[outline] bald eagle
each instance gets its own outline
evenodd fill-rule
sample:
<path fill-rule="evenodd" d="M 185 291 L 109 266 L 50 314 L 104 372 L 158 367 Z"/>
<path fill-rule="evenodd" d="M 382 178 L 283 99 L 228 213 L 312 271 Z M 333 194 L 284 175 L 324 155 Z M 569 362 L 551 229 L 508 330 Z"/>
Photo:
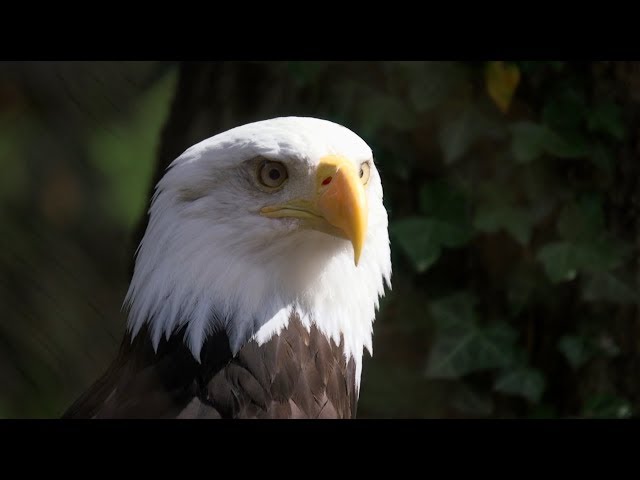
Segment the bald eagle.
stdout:
<path fill-rule="evenodd" d="M 124 304 L 128 312 L 127 329 L 119 353 L 104 375 L 66 411 L 65 418 L 353 418 L 357 412 L 364 348 L 372 354 L 372 325 L 386 284 L 390 288 L 391 265 L 387 214 L 383 204 L 383 190 L 370 147 L 354 132 L 338 124 L 314 118 L 286 117 L 256 122 L 228 130 L 192 146 L 173 162 L 157 185 L 151 203 L 148 226 L 137 251 L 134 272 Z"/>

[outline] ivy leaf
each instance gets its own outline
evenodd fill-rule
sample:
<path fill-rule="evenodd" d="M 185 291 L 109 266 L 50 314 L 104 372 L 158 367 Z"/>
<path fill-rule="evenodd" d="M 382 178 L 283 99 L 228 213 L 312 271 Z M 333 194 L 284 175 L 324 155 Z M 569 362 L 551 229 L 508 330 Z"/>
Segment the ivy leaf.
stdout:
<path fill-rule="evenodd" d="M 578 257 L 577 248 L 570 243 L 558 242 L 545 245 L 538 253 L 537 258 L 543 265 L 546 273 L 553 283 L 558 283 L 562 281 L 568 281 L 572 280 L 576 277 L 578 270 L 582 265 Z"/>
<path fill-rule="evenodd" d="M 616 246 L 615 242 L 611 242 L 604 238 L 586 243 L 554 242 L 546 245 L 538 251 L 537 258 L 543 265 L 545 272 L 553 283 L 573 280 L 580 271 L 603 272 L 613 269 L 620 265 L 626 253 L 623 246 Z"/>
<path fill-rule="evenodd" d="M 553 133 L 544 126 L 529 122 L 520 122 L 512 125 L 512 140 L 511 149 L 517 163 L 527 163 L 539 157 L 545 150 L 545 145 L 553 140 Z"/>
<path fill-rule="evenodd" d="M 438 328 L 438 333 L 430 353 L 427 364 L 426 375 L 431 378 L 456 378 L 475 371 L 496 368 L 507 368 L 522 361 L 516 348 L 517 332 L 506 323 L 499 321 L 486 326 L 478 326 L 475 309 L 477 298 L 472 292 L 463 291 L 431 302 L 429 311 Z"/>
<path fill-rule="evenodd" d="M 483 232 L 492 233 L 502 230 L 506 231 L 517 240 L 520 244 L 524 245 L 528 244 L 532 227 L 535 220 L 528 210 L 524 208 L 505 205 L 481 205 L 476 212 L 473 223 L 474 227 Z"/>
<path fill-rule="evenodd" d="M 421 273 L 425 271 L 436 262 L 440 255 L 441 248 L 441 244 L 434 233 L 433 224 L 431 220 L 424 218 L 414 217 L 397 221 L 392 224 L 392 234 L 397 240 L 400 247 L 410 259 L 417 272 Z"/>
<path fill-rule="evenodd" d="M 463 291 L 431 302 L 429 310 L 437 325 L 441 328 L 451 327 L 460 323 L 465 324 L 471 324 L 475 322 L 476 318 L 474 309 L 477 303 L 477 298 L 472 292 Z"/>
<path fill-rule="evenodd" d="M 585 252 L 583 258 L 584 264 L 583 269 L 588 272 L 597 273 L 610 271 L 622 265 L 624 260 L 628 258 L 633 249 L 631 245 L 606 232 L 598 236 L 584 241 L 580 244 Z"/>
<path fill-rule="evenodd" d="M 590 302 L 601 301 L 606 301 L 619 304 L 631 304 L 639 301 L 638 293 L 626 283 L 610 272 L 597 272 L 589 276 L 583 288 L 583 299 Z"/>
<path fill-rule="evenodd" d="M 466 205 L 464 196 L 453 187 L 441 181 L 436 181 L 424 185 L 420 192 L 420 210 L 426 214 L 419 217 L 415 216 L 396 221 L 391 226 L 392 235 L 397 241 L 401 249 L 411 260 L 416 270 L 421 273 L 425 271 L 438 260 L 443 247 L 455 248 L 463 245 L 471 239 L 473 231 L 466 217 Z"/>
<path fill-rule="evenodd" d="M 471 372 L 488 369 L 509 367 L 514 363 L 516 358 L 514 344 L 517 334 L 509 325 L 503 322 L 495 323 L 486 327 L 481 327 L 472 322 L 460 322 L 440 330 L 431 350 L 427 364 L 426 375 L 431 378 L 458 378 Z"/>
<path fill-rule="evenodd" d="M 593 396 L 586 401 L 583 411 L 583 415 L 592 418 L 626 418 L 631 417 L 633 413 L 632 406 L 628 400 L 611 394 L 600 394 Z"/>
<path fill-rule="evenodd" d="M 558 349 L 562 352 L 573 369 L 577 369 L 583 366 L 595 353 L 595 349 L 592 344 L 587 341 L 584 337 L 572 335 L 562 336 L 558 343 Z"/>
<path fill-rule="evenodd" d="M 516 64 L 508 65 L 501 61 L 488 62 L 485 72 L 485 80 L 488 94 L 503 113 L 507 113 L 516 89 L 520 80 L 520 72 Z"/>
<path fill-rule="evenodd" d="M 466 243 L 471 237 L 470 230 L 459 225 L 440 220 L 423 217 L 411 217 L 397 221 L 392 224 L 392 235 L 396 238 L 399 245 L 411 260 L 415 269 L 420 273 L 426 271 L 440 257 L 442 247 L 457 247 Z"/>
<path fill-rule="evenodd" d="M 588 144 L 584 136 L 578 135 L 568 136 L 564 138 L 551 130 L 547 126 L 525 121 L 514 124 L 511 128 L 512 132 L 512 137 L 511 150 L 517 163 L 528 163 L 545 153 L 564 158 L 575 158 L 586 156 L 589 152 Z"/>
<path fill-rule="evenodd" d="M 456 409 L 467 416 L 480 417 L 487 417 L 493 413 L 494 409 L 494 404 L 490 392 L 482 391 L 478 391 L 458 381 L 453 391 L 451 397 L 451 405 Z"/>
<path fill-rule="evenodd" d="M 483 137 L 499 138 L 503 131 L 502 126 L 495 121 L 479 111 L 477 107 L 473 106 L 469 106 L 457 115 L 444 122 L 439 133 L 439 140 L 440 146 L 444 154 L 444 162 L 448 165 L 452 164 L 461 158 L 477 140 Z"/>
<path fill-rule="evenodd" d="M 460 115 L 450 121 L 445 123 L 440 131 L 439 139 L 441 147 L 443 151 L 445 164 L 451 164 L 463 156 L 472 144 L 477 139 L 477 125 L 470 110 L 466 110 Z"/>
<path fill-rule="evenodd" d="M 503 372 L 496 380 L 494 387 L 495 390 L 503 393 L 521 396 L 534 403 L 538 403 L 545 389 L 546 383 L 544 376 L 539 370 L 528 367 L 521 367 L 516 369 Z"/>

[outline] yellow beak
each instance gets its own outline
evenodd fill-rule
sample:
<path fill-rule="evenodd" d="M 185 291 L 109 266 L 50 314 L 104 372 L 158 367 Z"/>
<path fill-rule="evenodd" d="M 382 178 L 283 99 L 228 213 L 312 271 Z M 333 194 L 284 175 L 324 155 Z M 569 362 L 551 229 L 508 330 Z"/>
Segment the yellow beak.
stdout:
<path fill-rule="evenodd" d="M 292 217 L 300 219 L 303 225 L 313 229 L 349 240 L 353 247 L 355 264 L 357 267 L 364 244 L 366 236 L 368 213 L 367 199 L 364 187 L 357 170 L 353 163 L 341 156 L 332 155 L 322 158 L 316 172 L 313 192 L 310 200 L 304 199 L 298 199 L 279 205 L 268 206 L 261 209 L 261 214 L 268 217 L 275 218 Z"/>

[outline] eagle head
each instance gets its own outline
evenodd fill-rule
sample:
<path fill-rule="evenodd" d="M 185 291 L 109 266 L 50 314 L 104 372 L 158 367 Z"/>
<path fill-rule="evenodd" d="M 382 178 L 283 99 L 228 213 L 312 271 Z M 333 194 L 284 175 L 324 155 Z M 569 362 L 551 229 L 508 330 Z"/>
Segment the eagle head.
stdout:
<path fill-rule="evenodd" d="M 391 268 L 387 213 L 383 205 L 383 190 L 370 147 L 355 133 L 335 123 L 313 118 L 283 117 L 247 124 L 213 136 L 189 148 L 172 163 L 156 187 L 149 212 L 149 223 L 138 250 L 133 277 L 124 304 L 129 310 L 128 326 L 134 338 L 144 323 L 149 323 L 154 346 L 185 326 L 185 341 L 197 360 L 207 335 L 225 330 L 233 353 L 251 338 L 262 344 L 287 325 L 293 314 L 308 328 L 313 324 L 326 336 L 344 347 L 344 354 L 356 360 L 359 381 L 363 348 L 372 352 L 372 325 L 385 282 L 390 286 Z"/>

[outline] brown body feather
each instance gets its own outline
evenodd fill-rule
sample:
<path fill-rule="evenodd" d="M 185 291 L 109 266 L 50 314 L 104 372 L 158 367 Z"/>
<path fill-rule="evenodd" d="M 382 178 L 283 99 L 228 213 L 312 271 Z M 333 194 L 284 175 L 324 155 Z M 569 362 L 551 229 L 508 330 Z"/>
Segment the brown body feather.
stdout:
<path fill-rule="evenodd" d="M 63 418 L 354 418 L 356 413 L 357 395 L 355 384 L 355 362 L 352 358 L 347 362 L 342 348 L 326 337 L 313 325 L 308 332 L 295 316 L 286 328 L 262 345 L 250 340 L 234 357 L 230 352 L 227 336 L 222 333 L 212 335 L 206 341 L 201 353 L 201 363 L 197 362 L 183 340 L 183 331 L 177 332 L 168 341 L 163 339 L 156 352 L 152 346 L 148 330 L 144 327 L 132 342 L 128 333 L 125 337 L 119 355 L 104 375 L 68 409 Z"/>

